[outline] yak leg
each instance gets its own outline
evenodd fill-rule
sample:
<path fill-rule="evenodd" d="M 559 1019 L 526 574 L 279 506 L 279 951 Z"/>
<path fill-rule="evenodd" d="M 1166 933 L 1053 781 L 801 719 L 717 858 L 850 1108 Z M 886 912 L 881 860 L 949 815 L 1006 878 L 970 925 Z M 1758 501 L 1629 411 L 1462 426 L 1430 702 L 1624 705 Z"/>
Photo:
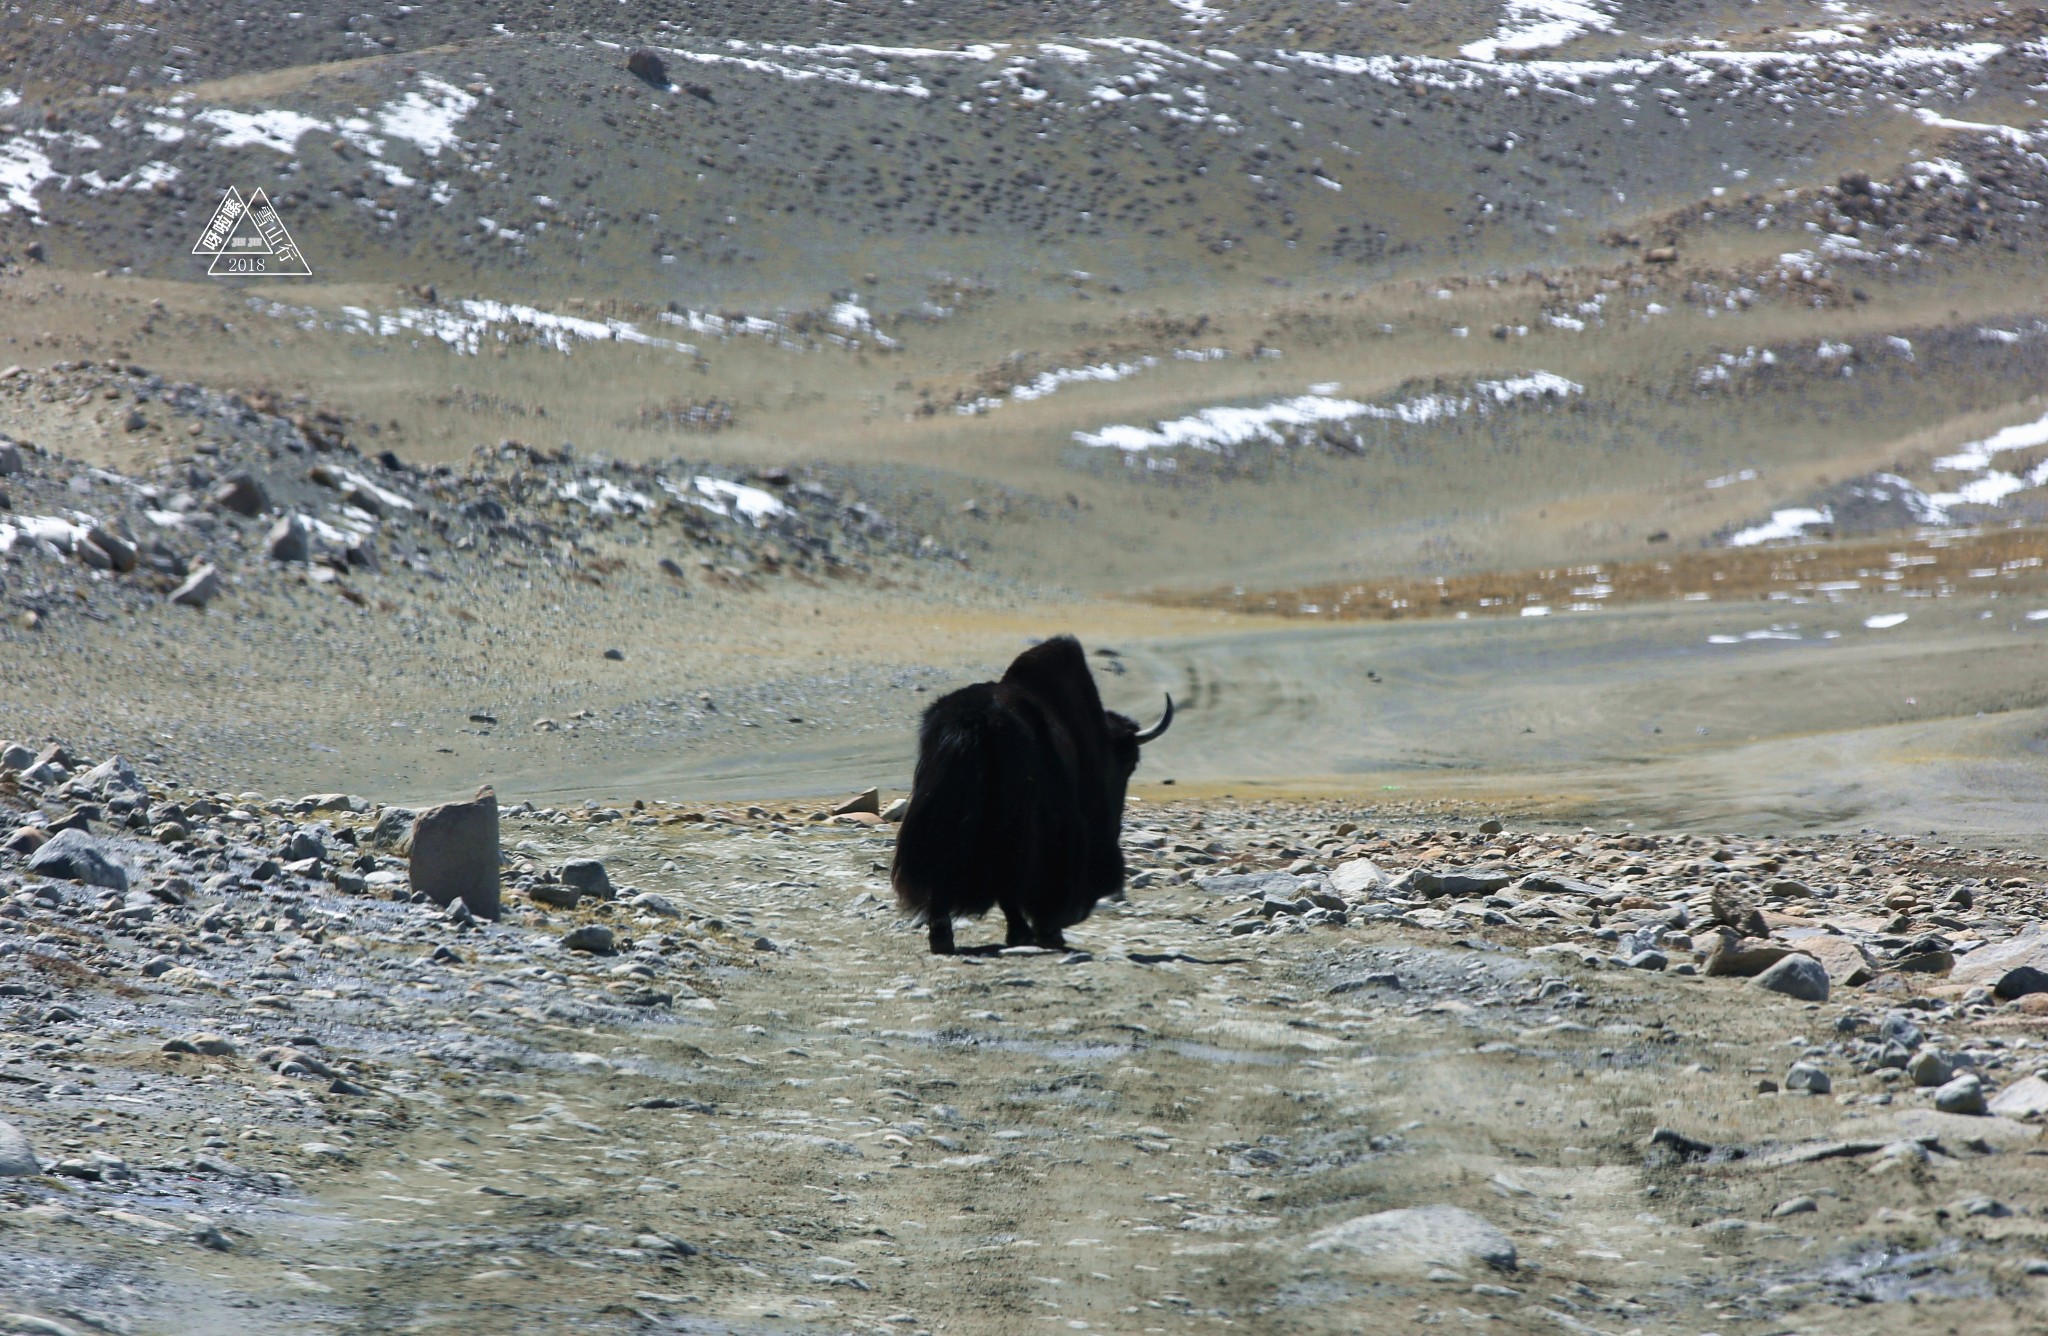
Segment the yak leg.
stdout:
<path fill-rule="evenodd" d="M 952 922 L 950 915 L 935 915 L 928 921 L 928 934 L 931 953 L 935 955 L 951 955 L 956 953 Z"/>
<path fill-rule="evenodd" d="M 1039 930 L 1035 937 L 1034 944 L 1043 948 L 1051 950 L 1064 950 L 1068 949 L 1062 930 L 1055 928 Z"/>
<path fill-rule="evenodd" d="M 1034 940 L 1034 933 L 1021 904 L 1013 895 L 1004 895 L 998 901 L 1006 921 L 1006 946 L 1030 945 Z"/>

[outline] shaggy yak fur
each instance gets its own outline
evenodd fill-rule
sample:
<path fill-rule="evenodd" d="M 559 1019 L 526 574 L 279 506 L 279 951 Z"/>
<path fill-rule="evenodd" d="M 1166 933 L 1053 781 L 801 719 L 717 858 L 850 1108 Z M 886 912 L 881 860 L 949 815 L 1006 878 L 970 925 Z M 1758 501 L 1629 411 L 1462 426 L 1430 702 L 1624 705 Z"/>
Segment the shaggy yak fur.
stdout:
<path fill-rule="evenodd" d="M 936 700 L 923 717 L 913 789 L 896 843 L 892 879 L 899 905 L 927 928 L 933 954 L 954 953 L 953 920 L 1001 908 L 1007 923 L 1006 944 L 1065 948 L 1062 930 L 1085 919 L 1101 899 L 1121 894 L 1126 871 L 1118 839 L 1127 783 L 1138 763 L 1140 746 L 1163 733 L 1173 717 L 1170 696 L 1161 722 L 1143 732 L 1130 717 L 1105 710 L 1079 642 L 1064 635 L 1041 643 L 1016 658 L 1000 681 L 973 684 Z"/>

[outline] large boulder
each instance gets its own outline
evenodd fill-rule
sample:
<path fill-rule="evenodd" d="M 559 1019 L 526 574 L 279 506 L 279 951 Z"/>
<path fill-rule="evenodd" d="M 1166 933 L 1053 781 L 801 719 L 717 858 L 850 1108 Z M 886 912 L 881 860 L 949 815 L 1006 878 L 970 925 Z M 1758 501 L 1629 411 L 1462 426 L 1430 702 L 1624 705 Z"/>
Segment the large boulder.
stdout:
<path fill-rule="evenodd" d="M 1440 1204 L 1387 1211 L 1355 1218 L 1320 1231 L 1306 1245 L 1309 1251 L 1343 1254 L 1375 1272 L 1420 1274 L 1439 1268 L 1463 1269 L 1476 1264 L 1500 1271 L 1514 1271 L 1518 1261 L 1515 1245 L 1505 1233 L 1483 1218 L 1460 1208 Z"/>
<path fill-rule="evenodd" d="M 1951 984 L 1990 987 L 1998 998 L 2007 1000 L 2034 993 L 2048 992 L 2048 933 L 2030 933 L 2004 941 L 1979 947 L 1960 958 L 1948 976 Z"/>
<path fill-rule="evenodd" d="M 108 857 L 95 839 L 82 830 L 73 828 L 61 831 L 39 847 L 29 858 L 28 867 L 30 871 L 46 877 L 69 880 L 126 892 L 128 885 L 128 875 L 125 869 Z"/>
<path fill-rule="evenodd" d="M 496 919 L 501 911 L 499 828 L 498 805 L 493 787 L 486 785 L 468 802 L 444 804 L 422 812 L 413 824 L 409 876 L 414 891 L 445 907 L 458 899 L 476 916 Z"/>

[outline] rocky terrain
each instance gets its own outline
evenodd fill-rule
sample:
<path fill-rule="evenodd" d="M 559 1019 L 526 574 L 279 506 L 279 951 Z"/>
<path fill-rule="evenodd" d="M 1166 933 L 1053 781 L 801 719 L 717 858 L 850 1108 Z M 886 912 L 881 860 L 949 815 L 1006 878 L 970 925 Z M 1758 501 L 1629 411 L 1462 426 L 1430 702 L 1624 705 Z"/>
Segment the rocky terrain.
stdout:
<path fill-rule="evenodd" d="M 1916 1329 L 1928 1310 L 1978 1330 L 2024 1330 L 2044 1280 L 2037 1117 L 2048 1109 L 2040 1036 L 2042 858 L 1901 839 L 1735 839 L 1472 827 L 1390 811 L 1219 803 L 1133 806 L 1131 895 L 1073 932 L 1076 951 L 935 959 L 885 902 L 880 803 L 714 810 L 639 799 L 613 808 L 504 809 L 504 904 L 495 920 L 414 890 L 404 850 L 414 814 L 341 793 L 282 799 L 159 787 L 124 763 L 7 746 L 5 890 L 4 1240 L 15 1331 L 427 1329 L 482 1320 L 501 1330 L 1035 1330 L 1042 1321 L 1105 1329 L 1358 1330 L 1492 1316 L 1515 1330 Z"/>

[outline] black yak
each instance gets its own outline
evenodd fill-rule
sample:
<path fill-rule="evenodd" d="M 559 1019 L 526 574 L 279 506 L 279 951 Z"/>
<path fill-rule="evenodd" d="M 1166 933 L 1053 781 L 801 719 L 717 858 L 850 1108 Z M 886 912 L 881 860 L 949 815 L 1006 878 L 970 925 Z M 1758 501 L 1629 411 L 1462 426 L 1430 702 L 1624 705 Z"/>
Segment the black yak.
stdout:
<path fill-rule="evenodd" d="M 936 700 L 923 716 L 913 788 L 897 839 L 891 878 L 900 906 L 927 927 L 933 954 L 954 953 L 953 920 L 1001 907 L 1007 923 L 1006 944 L 1065 948 L 1062 930 L 1086 918 L 1099 900 L 1120 893 L 1126 872 L 1118 839 L 1127 783 L 1138 762 L 1140 745 L 1161 736 L 1173 718 L 1171 696 L 1159 723 L 1142 732 L 1133 719 L 1104 709 L 1080 644 L 1068 635 L 1039 644 L 1016 658 L 999 681 L 973 684 Z"/>

